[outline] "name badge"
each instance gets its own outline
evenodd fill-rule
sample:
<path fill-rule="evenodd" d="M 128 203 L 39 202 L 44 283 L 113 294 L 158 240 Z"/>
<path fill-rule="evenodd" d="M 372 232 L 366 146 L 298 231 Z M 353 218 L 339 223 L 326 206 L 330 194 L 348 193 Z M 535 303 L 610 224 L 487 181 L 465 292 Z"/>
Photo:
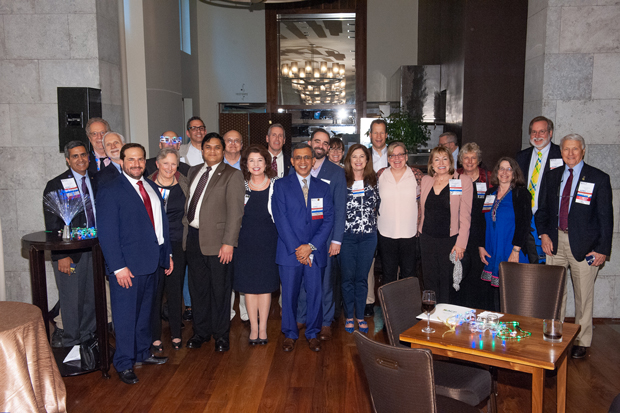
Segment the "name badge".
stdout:
<path fill-rule="evenodd" d="M 496 198 L 496 196 L 494 195 L 487 195 L 484 201 L 484 202 L 482 210 L 483 213 L 489 212 L 491 210 Z"/>
<path fill-rule="evenodd" d="M 585 182 L 581 181 L 579 185 L 576 196 L 575 202 L 586 205 L 590 205 L 594 187 L 594 183 Z"/>
<path fill-rule="evenodd" d="M 62 179 L 61 182 L 63 186 L 65 194 L 69 200 L 70 199 L 71 199 L 79 197 L 80 195 L 75 179 L 71 178 L 67 178 L 69 179 Z"/>
<path fill-rule="evenodd" d="M 245 194 L 244 199 L 244 206 L 246 205 L 250 198 L 250 195 L 249 194 Z"/>
<path fill-rule="evenodd" d="M 477 194 L 478 198 L 482 198 L 484 197 L 487 190 L 487 184 L 484 182 L 477 182 L 476 185 Z"/>
<path fill-rule="evenodd" d="M 323 219 L 323 198 L 311 198 L 311 212 L 312 220 L 316 220 Z"/>
<path fill-rule="evenodd" d="M 550 170 L 552 170 L 556 168 L 564 165 L 563 160 L 560 158 L 556 158 L 558 159 L 550 159 Z"/>
<path fill-rule="evenodd" d="M 321 180 L 329 185 L 331 181 L 326 179 L 321 179 Z"/>
<path fill-rule="evenodd" d="M 450 180 L 449 181 L 449 185 L 450 195 L 462 195 L 462 184 L 461 179 L 452 179 Z"/>
<path fill-rule="evenodd" d="M 361 181 L 355 181 L 352 186 L 352 191 L 353 197 L 360 197 L 364 196 L 364 189 L 363 180 L 359 180 Z"/>

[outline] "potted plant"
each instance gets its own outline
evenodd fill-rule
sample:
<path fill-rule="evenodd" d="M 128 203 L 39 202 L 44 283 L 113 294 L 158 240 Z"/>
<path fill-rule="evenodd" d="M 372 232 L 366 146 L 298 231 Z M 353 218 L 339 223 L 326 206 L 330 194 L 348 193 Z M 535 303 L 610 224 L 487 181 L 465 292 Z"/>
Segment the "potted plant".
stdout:
<path fill-rule="evenodd" d="M 427 143 L 430 138 L 430 131 L 427 125 L 423 124 L 421 119 L 413 117 L 409 112 L 401 110 L 391 114 L 387 117 L 382 117 L 387 123 L 388 144 L 392 141 L 402 141 L 410 154 L 415 154 L 420 146 L 426 147 Z"/>

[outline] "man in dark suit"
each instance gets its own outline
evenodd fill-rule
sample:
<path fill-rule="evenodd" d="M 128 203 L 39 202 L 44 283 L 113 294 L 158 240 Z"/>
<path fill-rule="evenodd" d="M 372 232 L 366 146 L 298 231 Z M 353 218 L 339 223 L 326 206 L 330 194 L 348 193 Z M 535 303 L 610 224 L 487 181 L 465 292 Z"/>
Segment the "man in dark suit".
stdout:
<path fill-rule="evenodd" d="M 203 138 L 202 149 L 204 163 L 190 168 L 189 174 L 190 188 L 184 221 L 189 225 L 187 238 L 184 244 L 189 271 L 189 286 L 192 303 L 194 335 L 187 343 L 187 348 L 199 348 L 213 336 L 215 340 L 215 351 L 229 351 L 230 307 L 232 284 L 232 275 L 228 270 L 228 266 L 232 259 L 234 249 L 237 245 L 244 209 L 245 188 L 242 172 L 223 162 L 225 144 L 223 139 L 218 133 L 209 133 Z"/>
<path fill-rule="evenodd" d="M 323 129 L 317 129 L 312 133 L 309 144 L 312 149 L 315 161 L 311 171 L 311 175 L 329 185 L 331 198 L 333 203 L 334 219 L 333 229 L 327 241 L 326 246 L 330 257 L 340 254 L 340 249 L 344 234 L 346 205 L 346 194 L 347 188 L 345 175 L 343 169 L 329 161 L 326 156 L 329 149 L 329 133 Z M 328 340 L 332 338 L 331 329 L 335 311 L 334 290 L 331 274 L 332 260 L 328 258 L 323 277 L 322 288 L 322 307 L 323 317 L 321 331 L 318 337 L 322 340 Z M 306 324 L 306 291 L 302 286 L 299 297 L 299 306 L 297 316 L 297 322 L 301 325 Z"/>
<path fill-rule="evenodd" d="M 284 127 L 280 124 L 276 123 L 271 125 L 267 132 L 266 141 L 268 145 L 268 150 L 272 157 L 272 169 L 277 173 L 276 177 L 281 178 L 288 175 L 291 169 L 291 165 L 290 156 L 288 156 L 283 151 L 283 147 L 286 141 Z"/>
<path fill-rule="evenodd" d="M 106 185 L 97 193 L 96 204 L 100 214 L 100 224 L 98 228 L 98 236 L 109 273 L 111 299 L 116 338 L 116 350 L 113 361 L 120 378 L 124 383 L 131 384 L 137 383 L 138 379 L 133 370 L 133 365 L 150 364 L 164 364 L 168 358 L 152 356 L 150 352 L 151 339 L 150 322 L 151 309 L 159 272 L 165 270 L 166 276 L 172 272 L 173 266 L 171 245 L 168 236 L 168 221 L 161 196 L 155 184 L 143 178 L 146 152 L 141 144 L 131 143 L 123 146 L 120 155 L 123 165 L 123 174 Z"/>
<path fill-rule="evenodd" d="M 278 232 L 278 239 L 276 259 L 279 269 L 282 288 L 282 330 L 286 337 L 283 344 L 283 351 L 292 351 L 299 334 L 296 318 L 300 288 L 303 283 L 307 294 L 306 338 L 312 351 L 320 351 L 320 341 L 316 338 L 320 331 L 323 318 L 321 285 L 324 271 L 328 261 L 328 240 L 334 223 L 334 211 L 329 184 L 311 176 L 311 170 L 315 161 L 312 150 L 306 143 L 295 145 L 291 162 L 296 171 L 275 182 L 272 203 L 273 216 Z"/>
<path fill-rule="evenodd" d="M 162 149 L 166 147 L 170 147 L 175 149 L 179 151 L 182 141 L 182 137 L 176 135 L 176 133 L 172 131 L 166 131 L 160 136 L 159 149 Z M 147 177 L 154 173 L 157 169 L 156 160 L 156 156 L 146 160 L 146 165 L 145 172 L 144 176 Z M 185 176 L 187 176 L 190 166 L 184 162 L 180 161 L 177 168 L 179 172 Z"/>
<path fill-rule="evenodd" d="M 121 149 L 125 143 L 124 137 L 120 134 L 115 132 L 108 132 L 103 137 L 102 141 L 106 154 L 111 161 L 108 166 L 105 167 L 96 174 L 94 178 L 98 189 L 107 183 L 119 176 L 122 172 L 122 163 L 120 157 L 120 153 Z"/>
<path fill-rule="evenodd" d="M 548 172 L 543 180 L 540 192 L 539 205 L 535 218 L 544 251 L 547 256 L 546 264 L 569 267 L 574 288 L 575 300 L 575 323 L 581 324 L 581 330 L 575 341 L 571 354 L 573 358 L 585 358 L 587 348 L 591 346 L 594 285 L 599 268 L 611 252 L 613 221 L 612 192 L 609 175 L 583 162 L 585 151 L 585 141 L 579 134 L 570 134 L 561 139 L 561 150 L 565 166 Z M 562 308 L 562 320 L 565 314 L 567 292 L 565 287 Z"/>
<path fill-rule="evenodd" d="M 91 251 L 68 253 L 57 251 L 52 251 L 52 264 L 58 289 L 60 305 L 62 310 L 62 328 L 57 326 L 60 330 L 62 346 L 67 347 L 79 344 L 91 338 L 94 334 L 96 325 L 95 320 L 93 270 L 92 263 L 92 255 Z M 65 145 L 64 152 L 69 169 L 48 182 L 44 191 L 44 196 L 51 192 L 62 191 L 70 198 L 79 198 L 84 206 L 84 210 L 75 216 L 69 224 L 73 227 L 96 227 L 94 197 L 96 186 L 88 172 L 89 161 L 87 149 L 82 141 L 71 141 Z M 64 220 L 44 207 L 45 226 L 47 231 L 56 232 L 63 229 L 65 224 Z"/>
<path fill-rule="evenodd" d="M 91 146 L 91 152 L 89 152 L 89 174 L 94 177 L 98 172 L 110 164 L 110 160 L 105 153 L 105 150 L 102 141 L 104 135 L 110 131 L 109 123 L 105 120 L 98 117 L 90 118 L 85 126 L 85 130 Z"/>
<path fill-rule="evenodd" d="M 533 231 L 529 234 L 524 250 L 530 263 L 539 263 L 539 255 L 542 251 L 539 234 L 536 230 L 534 219 L 534 215 L 538 209 L 540 188 L 544 175 L 549 171 L 563 165 L 562 156 L 559 146 L 551 142 L 554 128 L 553 122 L 549 119 L 543 116 L 539 116 L 532 119 L 529 125 L 530 142 L 532 146 L 517 153 L 516 160 L 519 165 L 526 180 L 528 189 L 532 196 L 532 227 Z"/>

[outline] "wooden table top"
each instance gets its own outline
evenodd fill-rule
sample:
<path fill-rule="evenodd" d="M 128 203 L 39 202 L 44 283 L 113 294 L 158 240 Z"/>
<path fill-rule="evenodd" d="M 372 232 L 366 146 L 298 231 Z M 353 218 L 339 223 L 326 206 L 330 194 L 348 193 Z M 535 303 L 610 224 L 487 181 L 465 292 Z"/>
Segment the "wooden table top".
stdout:
<path fill-rule="evenodd" d="M 399 340 L 428 348 L 442 350 L 441 354 L 454 358 L 468 359 L 466 355 L 470 355 L 477 358 L 481 357 L 500 361 L 550 370 L 554 370 L 559 359 L 565 352 L 580 330 L 580 326 L 569 323 L 564 323 L 563 330 L 563 341 L 559 343 L 551 343 L 543 340 L 543 320 L 529 317 L 506 314 L 500 318 L 500 322 L 517 321 L 523 330 L 531 332 L 531 336 L 519 340 L 515 339 L 504 339 L 493 337 L 489 331 L 482 333 L 471 333 L 467 324 L 456 327 L 455 332 L 449 332 L 449 327 L 442 323 L 431 321 L 431 327 L 435 329 L 434 333 L 427 334 L 420 331 L 427 325 L 426 320 L 422 320 L 401 334 Z"/>

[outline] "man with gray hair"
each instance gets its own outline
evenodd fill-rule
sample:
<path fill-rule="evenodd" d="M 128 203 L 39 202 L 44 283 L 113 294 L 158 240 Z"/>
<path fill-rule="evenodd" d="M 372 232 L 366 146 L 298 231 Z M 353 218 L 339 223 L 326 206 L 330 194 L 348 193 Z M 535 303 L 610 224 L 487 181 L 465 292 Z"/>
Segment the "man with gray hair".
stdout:
<path fill-rule="evenodd" d="M 85 127 L 85 131 L 90 143 L 91 149 L 89 153 L 89 173 L 92 177 L 98 172 L 110 164 L 110 160 L 105 153 L 105 151 L 102 140 L 104 135 L 110 131 L 110 126 L 108 122 L 102 118 L 98 117 L 94 117 L 89 119 Z"/>
<path fill-rule="evenodd" d="M 453 159 L 453 164 L 455 169 L 457 168 L 459 151 L 457 135 L 452 132 L 443 132 L 439 137 L 439 146 L 445 147 L 452 153 Z"/>
<path fill-rule="evenodd" d="M 281 178 L 288 175 L 291 165 L 290 156 L 284 153 L 283 148 L 286 140 L 284 127 L 280 124 L 276 123 L 270 126 L 267 133 L 266 140 L 268 146 L 268 150 L 272 157 L 272 168 L 276 173 L 276 178 Z"/>
<path fill-rule="evenodd" d="M 613 229 L 613 217 L 612 192 L 609 175 L 596 168 L 584 163 L 585 141 L 579 134 L 570 134 L 562 138 L 560 145 L 564 165 L 548 172 L 544 176 L 540 190 L 538 209 L 535 216 L 536 226 L 541 237 L 542 248 L 546 255 L 546 265 L 559 265 L 570 269 L 575 298 L 575 323 L 581 324 L 581 330 L 575 341 L 571 354 L 572 358 L 584 358 L 592 340 L 592 324 L 594 285 L 598 270 L 611 252 Z M 562 306 L 561 319 L 565 316 L 567 292 L 565 287 Z"/>
<path fill-rule="evenodd" d="M 125 142 L 124 136 L 116 132 L 108 132 L 103 137 L 102 142 L 106 155 L 111 161 L 108 166 L 105 167 L 96 174 L 94 178 L 98 189 L 118 176 L 122 173 L 122 162 L 120 158 L 120 151 Z"/>

